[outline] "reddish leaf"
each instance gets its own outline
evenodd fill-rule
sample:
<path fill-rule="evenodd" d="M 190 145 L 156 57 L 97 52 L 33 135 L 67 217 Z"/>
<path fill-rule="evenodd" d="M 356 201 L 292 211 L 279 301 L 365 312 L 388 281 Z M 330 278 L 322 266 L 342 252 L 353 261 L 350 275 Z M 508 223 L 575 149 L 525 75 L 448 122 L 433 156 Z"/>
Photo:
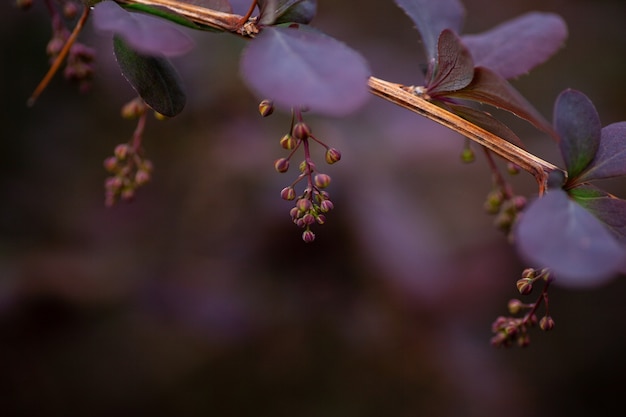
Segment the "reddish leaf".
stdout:
<path fill-rule="evenodd" d="M 93 19 L 95 27 L 101 31 L 113 33 L 123 38 L 133 49 L 146 55 L 173 56 L 184 54 L 193 48 L 194 42 L 190 37 L 182 32 L 173 24 L 166 20 L 140 13 L 129 13 L 113 1 L 102 1 L 95 6 L 93 12 Z"/>
<path fill-rule="evenodd" d="M 446 28 L 439 37 L 436 71 L 433 75 L 433 79 L 429 81 L 426 87 L 429 95 L 434 98 L 438 92 L 444 92 L 460 90 L 470 84 L 474 75 L 474 66 L 471 55 L 454 32 Z"/>
<path fill-rule="evenodd" d="M 396 4 L 413 20 L 420 34 L 426 50 L 429 62 L 435 59 L 437 52 L 437 44 L 440 33 L 445 29 L 449 29 L 460 34 L 465 12 L 463 7 L 459 0 L 395 0 Z"/>
<path fill-rule="evenodd" d="M 604 225 L 593 215 L 568 197 L 565 191 L 558 188 L 551 190 L 543 197 L 533 201 L 525 211 L 515 230 L 516 244 L 521 255 L 534 266 L 550 268 L 555 274 L 558 283 L 573 287 L 590 287 L 600 285 L 610 280 L 623 267 L 626 256 L 626 251 Z"/>
<path fill-rule="evenodd" d="M 446 93 L 445 96 L 455 97 L 484 103 L 510 112 L 527 121 L 539 129 L 550 134 L 554 134 L 552 128 L 549 122 L 516 90 L 503 78 L 494 72 L 486 68 L 478 67 L 475 70 L 472 82 L 466 87 L 460 90 Z"/>
<path fill-rule="evenodd" d="M 594 158 L 599 147 L 601 132 L 601 123 L 597 112 L 592 102 L 581 92 L 569 89 L 561 93 L 557 98 L 554 110 L 554 119 L 555 129 L 560 136 L 559 147 L 569 175 L 569 183 L 576 181 L 576 177 L 585 169 Z"/>
<path fill-rule="evenodd" d="M 462 41 L 470 51 L 476 65 L 485 67 L 490 69 L 506 79 L 516 77 L 529 71 L 536 66 L 544 62 L 562 46 L 567 36 L 567 26 L 561 17 L 551 13 L 531 12 L 501 24 L 488 31 L 479 34 L 462 36 Z"/>
<path fill-rule="evenodd" d="M 602 128 L 599 146 L 595 157 L 584 172 L 580 176 L 579 181 L 583 182 L 596 179 L 608 178 L 617 176 L 626 175 L 626 122 L 618 122 Z"/>
<path fill-rule="evenodd" d="M 302 26 L 298 28 L 290 27 L 269 27 L 264 29 L 260 35 L 250 42 L 243 54 L 241 62 L 241 71 L 245 80 L 260 97 L 273 99 L 276 105 L 286 110 L 296 107 L 306 107 L 319 113 L 340 116 L 352 112 L 362 105 L 369 97 L 367 82 L 370 72 L 368 65 L 359 54 L 342 43 L 320 32 Z"/>

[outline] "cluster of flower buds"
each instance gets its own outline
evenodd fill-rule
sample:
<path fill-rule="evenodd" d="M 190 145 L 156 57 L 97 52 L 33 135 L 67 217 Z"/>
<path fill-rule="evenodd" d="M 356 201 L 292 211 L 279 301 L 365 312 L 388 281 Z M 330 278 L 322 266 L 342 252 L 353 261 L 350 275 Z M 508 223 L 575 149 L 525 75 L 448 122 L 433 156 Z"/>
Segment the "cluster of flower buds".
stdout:
<path fill-rule="evenodd" d="M 150 181 L 153 168 L 151 161 L 143 158 L 140 153 L 129 144 L 121 144 L 116 146 L 113 156 L 107 158 L 104 162 L 104 167 L 112 175 L 105 179 L 105 205 L 108 207 L 112 206 L 120 199 L 126 201 L 132 200 L 138 188 Z"/>
<path fill-rule="evenodd" d="M 525 207 L 527 203 L 526 197 L 519 195 L 507 195 L 502 189 L 498 188 L 491 191 L 487 196 L 484 206 L 486 212 L 495 216 L 494 221 L 494 225 L 500 230 L 509 235 L 518 216 Z"/>
<path fill-rule="evenodd" d="M 316 236 L 310 227 L 315 224 L 323 225 L 326 221 L 325 214 L 332 210 L 334 206 L 326 189 L 331 184 L 331 177 L 327 174 L 318 172 L 310 154 L 310 145 L 312 141 L 325 148 L 325 162 L 332 165 L 341 159 L 341 154 L 337 149 L 330 147 L 322 142 L 312 134 L 310 127 L 302 120 L 301 111 L 294 111 L 290 132 L 284 135 L 280 140 L 280 144 L 283 149 L 290 151 L 288 156 L 276 160 L 274 166 L 277 172 L 284 173 L 290 169 L 290 162 L 298 149 L 302 146 L 304 153 L 304 158 L 299 165 L 300 174 L 293 183 L 282 189 L 281 196 L 284 200 L 295 201 L 295 205 L 290 211 L 291 218 L 296 225 L 304 229 L 302 239 L 306 242 L 313 242 Z M 262 116 L 269 116 L 273 111 L 273 106 L 271 100 L 263 100 L 258 107 Z M 296 187 L 301 181 L 307 181 L 303 192 L 299 196 Z"/>
<path fill-rule="evenodd" d="M 546 331 L 552 330 L 555 325 L 553 318 L 549 315 L 548 308 L 548 302 L 547 287 L 552 279 L 550 273 L 547 269 L 537 270 L 530 268 L 523 271 L 521 279 L 518 280 L 516 284 L 518 291 L 521 295 L 526 295 L 530 294 L 536 281 L 541 280 L 545 282 L 543 290 L 536 302 L 532 303 L 525 303 L 518 299 L 511 299 L 508 303 L 508 307 L 509 313 L 514 316 L 501 316 L 496 319 L 492 325 L 492 331 L 494 335 L 491 340 L 492 345 L 498 347 L 508 347 L 515 344 L 521 347 L 529 346 L 530 338 L 528 331 L 538 323 L 541 330 Z M 539 306 L 543 302 L 546 313 L 542 318 L 538 320 L 536 313 Z M 521 313 L 525 314 L 521 317 L 514 317 Z"/>

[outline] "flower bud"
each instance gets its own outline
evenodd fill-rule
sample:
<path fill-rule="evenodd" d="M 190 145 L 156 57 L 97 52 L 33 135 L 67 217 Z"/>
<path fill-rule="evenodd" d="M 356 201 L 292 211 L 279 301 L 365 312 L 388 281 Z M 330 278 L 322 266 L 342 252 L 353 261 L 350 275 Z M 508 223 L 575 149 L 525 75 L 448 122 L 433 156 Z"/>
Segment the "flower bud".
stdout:
<path fill-rule="evenodd" d="M 461 154 L 461 160 L 466 163 L 469 163 L 474 162 L 475 158 L 475 154 L 473 150 L 469 146 L 464 148 Z"/>
<path fill-rule="evenodd" d="M 311 201 L 306 198 L 301 198 L 301 199 L 297 201 L 296 206 L 301 213 L 305 213 L 309 211 L 312 207 L 312 205 Z"/>
<path fill-rule="evenodd" d="M 296 196 L 296 192 L 294 188 L 290 186 L 289 187 L 285 187 L 281 192 L 281 198 L 282 198 L 289 201 L 294 200 Z"/>
<path fill-rule="evenodd" d="M 118 161 L 116 157 L 112 156 L 105 159 L 103 164 L 105 169 L 109 172 L 114 173 L 118 167 L 117 163 Z"/>
<path fill-rule="evenodd" d="M 497 214 L 500 210 L 503 200 L 503 196 L 501 190 L 494 190 L 489 193 L 486 200 L 484 204 L 485 211 L 490 214 Z"/>
<path fill-rule="evenodd" d="M 302 235 L 302 239 L 307 243 L 313 242 L 315 238 L 315 234 L 310 230 L 309 231 L 308 229 L 304 231 Z"/>
<path fill-rule="evenodd" d="M 315 218 L 312 214 L 308 213 L 304 215 L 302 219 L 305 225 L 310 225 L 314 223 L 315 222 Z"/>
<path fill-rule="evenodd" d="M 296 139 L 300 140 L 304 140 L 308 139 L 311 134 L 311 131 L 309 127 L 306 123 L 302 122 L 299 122 L 294 125 L 293 130 L 293 135 Z"/>
<path fill-rule="evenodd" d="M 321 225 L 325 224 L 326 220 L 326 217 L 322 214 L 318 214 L 316 218 L 317 223 Z"/>
<path fill-rule="evenodd" d="M 511 299 L 508 303 L 508 309 L 511 314 L 517 314 L 521 311 L 524 306 L 524 304 L 518 299 Z"/>
<path fill-rule="evenodd" d="M 78 11 L 78 7 L 76 3 L 68 2 L 66 2 L 63 6 L 63 15 L 68 19 L 72 19 L 77 16 Z"/>
<path fill-rule="evenodd" d="M 333 164 L 337 162 L 341 159 L 341 155 L 340 151 L 334 148 L 328 148 L 325 154 L 325 159 L 328 164 Z"/>
<path fill-rule="evenodd" d="M 522 278 L 525 279 L 534 279 L 536 276 L 536 270 L 533 268 L 527 268 L 523 270 L 522 274 Z"/>
<path fill-rule="evenodd" d="M 271 115 L 273 113 L 274 109 L 273 101 L 268 99 L 264 99 L 266 100 L 261 101 L 259 105 L 259 111 L 262 117 L 267 117 Z"/>
<path fill-rule="evenodd" d="M 516 341 L 518 346 L 524 348 L 529 346 L 530 344 L 530 336 L 526 333 L 524 333 L 519 336 Z"/>
<path fill-rule="evenodd" d="M 325 174 L 316 174 L 314 178 L 314 183 L 316 187 L 321 188 L 325 188 L 329 186 L 331 181 L 331 177 L 329 175 Z"/>
<path fill-rule="evenodd" d="M 334 207 L 334 205 L 331 200 L 325 199 L 327 200 L 323 200 L 320 204 L 320 210 L 325 213 L 333 209 Z"/>
<path fill-rule="evenodd" d="M 149 182 L 150 178 L 150 173 L 146 171 L 142 170 L 138 170 L 135 175 L 134 181 L 135 180 L 135 185 L 139 186 L 143 185 Z"/>
<path fill-rule="evenodd" d="M 531 293 L 533 289 L 533 283 L 532 279 L 524 278 L 522 278 L 516 282 L 516 286 L 520 294 L 525 295 L 527 295 Z"/>
<path fill-rule="evenodd" d="M 146 106 L 144 102 L 139 98 L 135 98 L 124 105 L 121 110 L 121 116 L 126 119 L 133 119 L 138 117 L 145 112 Z"/>
<path fill-rule="evenodd" d="M 281 147 L 282 147 L 287 150 L 292 150 L 296 147 L 297 143 L 296 139 L 290 134 L 286 134 L 281 138 L 280 143 Z"/>
<path fill-rule="evenodd" d="M 551 316 L 545 315 L 547 316 L 542 317 L 539 323 L 541 330 L 545 331 L 549 331 L 553 329 L 555 325 L 555 323 Z"/>
<path fill-rule="evenodd" d="M 297 220 L 298 216 L 299 216 L 300 212 L 298 208 L 299 207 L 293 207 L 290 211 L 290 215 L 293 221 Z"/>
<path fill-rule="evenodd" d="M 131 153 L 131 149 L 129 145 L 125 144 L 120 144 L 115 147 L 114 152 L 115 157 L 119 160 L 123 160 Z"/>
<path fill-rule="evenodd" d="M 276 170 L 280 173 L 284 173 L 288 171 L 289 167 L 289 159 L 285 158 L 280 158 L 275 161 L 274 166 Z"/>
<path fill-rule="evenodd" d="M 513 163 L 509 162 L 508 164 L 507 162 L 507 172 L 511 175 L 517 175 L 520 171 L 520 167 L 517 165 Z"/>

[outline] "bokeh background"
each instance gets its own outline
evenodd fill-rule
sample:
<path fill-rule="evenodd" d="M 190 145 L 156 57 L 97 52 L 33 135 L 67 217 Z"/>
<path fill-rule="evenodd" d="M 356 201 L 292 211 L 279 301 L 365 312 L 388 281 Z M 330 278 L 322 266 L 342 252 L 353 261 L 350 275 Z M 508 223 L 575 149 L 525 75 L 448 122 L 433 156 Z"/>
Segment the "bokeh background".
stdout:
<path fill-rule="evenodd" d="M 489 345 L 491 321 L 505 312 L 508 299 L 516 297 L 515 282 L 524 266 L 481 207 L 492 182 L 482 154 L 473 165 L 460 163 L 463 138 L 413 114 L 374 97 L 361 111 L 343 119 L 308 117 L 316 135 L 342 151 L 343 161 L 332 166 L 317 165 L 334 178 L 329 191 L 336 207 L 312 244 L 304 244 L 279 193 L 297 174 L 276 174 L 272 162 L 285 154 L 278 142 L 290 123 L 286 113 L 262 119 L 256 111 L 258 100 L 249 93 L 238 74 L 238 58 L 245 42 L 225 35 L 195 34 L 197 48 L 175 62 L 188 87 L 189 102 L 182 115 L 167 121 L 149 120 L 144 145 L 156 167 L 152 182 L 139 191 L 136 201 L 107 210 L 103 203 L 104 159 L 133 133 L 134 123 L 119 118 L 120 107 L 134 95 L 115 67 L 109 39 L 87 28 L 80 39 L 98 50 L 97 73 L 91 93 L 84 96 L 58 76 L 32 109 L 24 102 L 47 69 L 45 47 L 51 31 L 43 3 L 37 0 L 29 13 L 14 8 L 12 0 L 0 4 L 0 404 L 2 416 L 102 416 L 106 415 L 306 417 L 453 416 L 601 416 L 623 407 L 625 281 L 621 277 L 602 288 L 575 291 L 552 287 L 550 309 L 558 327 L 549 335 L 534 329 L 530 349 L 496 350 Z M 626 119 L 626 2 L 603 0 L 466 0 L 466 33 L 478 32 L 530 10 L 554 11 L 565 17 L 571 33 L 566 45 L 554 58 L 514 84 L 549 118 L 556 95 L 567 86 L 584 91 L 595 103 L 605 124 Z M 374 76 L 406 84 L 419 84 L 423 55 L 413 23 L 390 1 L 320 1 L 315 26 L 351 45 L 369 60 Z M 521 122 L 509 120 L 531 149 L 554 163 L 561 163 L 553 143 Z M 522 174 L 511 179 L 519 193 L 531 196 L 536 192 L 532 177 Z M 611 190 L 626 198 L 625 181 L 606 183 Z"/>

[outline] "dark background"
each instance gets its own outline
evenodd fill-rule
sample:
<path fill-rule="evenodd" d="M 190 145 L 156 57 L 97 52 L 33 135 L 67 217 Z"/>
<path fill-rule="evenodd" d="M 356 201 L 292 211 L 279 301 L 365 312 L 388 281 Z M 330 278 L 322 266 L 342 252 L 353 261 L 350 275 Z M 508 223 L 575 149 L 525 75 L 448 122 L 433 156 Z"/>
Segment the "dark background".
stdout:
<path fill-rule="evenodd" d="M 623 407 L 624 339 L 623 301 L 626 285 L 620 278 L 602 288 L 574 291 L 556 287 L 551 290 L 551 311 L 557 325 L 552 333 L 532 332 L 530 349 L 496 350 L 489 345 L 491 321 L 505 310 L 523 266 L 481 207 L 492 182 L 482 154 L 473 165 L 459 163 L 463 139 L 441 127 L 374 97 L 361 111 L 343 119 L 308 117 L 315 134 L 342 151 L 343 161 L 330 167 L 319 161 L 318 167 L 334 178 L 329 191 L 336 207 L 312 244 L 304 244 L 289 217 L 290 206 L 278 194 L 297 174 L 276 174 L 272 161 L 286 154 L 277 143 L 288 127 L 289 116 L 279 113 L 266 120 L 257 116 L 257 102 L 238 76 L 238 57 L 245 43 L 231 36 L 196 33 L 197 48 L 175 61 L 188 87 L 189 102 L 182 115 L 167 121 L 149 120 L 144 145 L 156 167 L 152 182 L 140 190 L 135 202 L 104 209 L 102 161 L 131 136 L 135 124 L 119 118 L 119 108 L 134 96 L 113 62 L 110 39 L 86 29 L 80 39 L 98 50 L 97 73 L 91 93 L 84 95 L 57 76 L 33 109 L 24 103 L 47 69 L 45 47 L 51 33 L 44 6 L 37 1 L 29 13 L 13 8 L 11 0 L 0 5 L 0 301 L 0 414 L 8 416 L 99 416 L 103 415 L 307 417 L 396 416 L 601 416 Z M 596 104 L 604 125 L 626 119 L 626 3 L 622 1 L 521 0 L 498 3 L 486 0 L 467 0 L 466 34 L 480 31 L 530 10 L 556 11 L 566 19 L 571 33 L 566 45 L 553 59 L 513 83 L 549 118 L 556 95 L 568 86 L 585 92 Z M 375 76 L 405 84 L 419 84 L 423 57 L 414 24 L 390 1 L 321 1 L 315 25 L 361 52 L 369 61 Z M 560 165 L 555 144 L 523 123 L 510 120 L 533 152 Z M 532 178 L 524 173 L 512 179 L 518 192 L 531 196 L 537 191 Z M 624 180 L 605 184 L 614 192 L 626 198 Z"/>

